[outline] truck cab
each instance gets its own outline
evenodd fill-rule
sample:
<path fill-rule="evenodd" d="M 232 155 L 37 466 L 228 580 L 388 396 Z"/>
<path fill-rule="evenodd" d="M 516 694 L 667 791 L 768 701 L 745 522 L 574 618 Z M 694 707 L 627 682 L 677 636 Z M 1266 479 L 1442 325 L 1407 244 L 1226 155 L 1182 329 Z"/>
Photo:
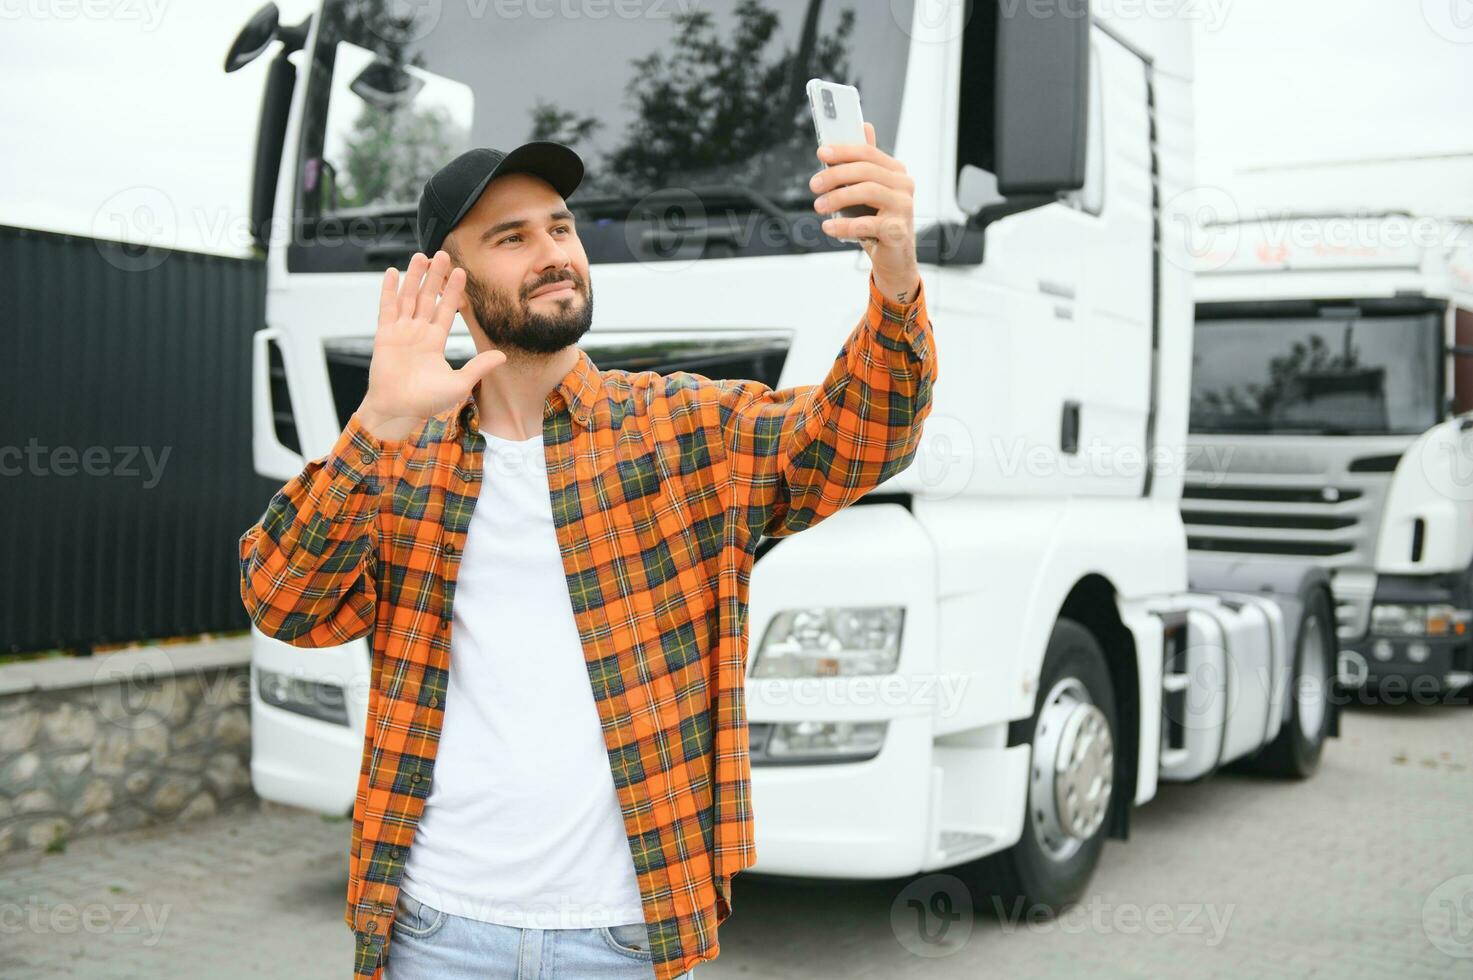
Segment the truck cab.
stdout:
<path fill-rule="evenodd" d="M 1335 597 L 1339 684 L 1365 698 L 1389 701 L 1447 698 L 1473 683 L 1473 499 L 1467 475 L 1473 443 L 1473 226 L 1434 209 L 1439 203 L 1397 200 L 1393 206 L 1359 211 L 1305 192 L 1306 182 L 1350 184 L 1361 201 L 1385 196 L 1374 177 L 1390 165 L 1366 163 L 1323 172 L 1263 173 L 1241 192 L 1242 208 L 1204 232 L 1199 251 L 1188 465 L 1182 505 L 1194 577 L 1220 583 L 1235 567 L 1244 577 L 1315 565 L 1329 570 Z M 1421 174 L 1428 188 L 1448 185 L 1447 174 Z M 1397 180 L 1419 173 L 1416 162 L 1400 161 Z M 1469 160 L 1457 169 L 1466 181 Z"/>

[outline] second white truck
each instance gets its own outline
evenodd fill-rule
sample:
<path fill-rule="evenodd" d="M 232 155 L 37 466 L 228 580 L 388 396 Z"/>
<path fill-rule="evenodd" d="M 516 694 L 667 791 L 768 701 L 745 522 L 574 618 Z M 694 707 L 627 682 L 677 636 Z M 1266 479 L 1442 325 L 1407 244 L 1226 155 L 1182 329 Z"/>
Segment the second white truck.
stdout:
<path fill-rule="evenodd" d="M 1387 702 L 1465 701 L 1473 677 L 1473 209 L 1463 188 L 1473 186 L 1473 156 L 1359 161 L 1258 172 L 1234 188 L 1229 215 L 1201 232 L 1187 481 L 1182 504 L 1194 581 L 1222 585 L 1325 567 L 1332 577 L 1340 651 L 1337 672 L 1347 697 Z"/>

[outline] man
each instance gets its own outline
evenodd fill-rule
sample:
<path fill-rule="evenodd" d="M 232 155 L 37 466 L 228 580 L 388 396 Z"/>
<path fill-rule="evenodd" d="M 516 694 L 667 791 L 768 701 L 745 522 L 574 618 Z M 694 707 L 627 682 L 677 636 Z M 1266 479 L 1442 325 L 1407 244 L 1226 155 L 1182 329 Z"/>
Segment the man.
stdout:
<path fill-rule="evenodd" d="M 463 154 L 428 180 L 419 206 L 419 245 L 403 279 L 386 270 L 366 396 L 332 449 L 282 489 L 240 543 L 242 598 L 254 624 L 270 636 L 299 647 L 333 646 L 371 635 L 371 679 L 363 759 L 354 811 L 346 920 L 356 935 L 356 974 L 373 977 L 649 978 L 672 980 L 718 954 L 717 927 L 731 914 L 730 878 L 754 862 L 744 699 L 747 585 L 757 540 L 799 532 L 847 505 L 912 462 L 930 406 L 937 361 L 914 251 L 913 181 L 866 127 L 867 143 L 824 148 L 812 183 L 819 212 L 868 203 L 876 215 L 825 220 L 828 235 L 860 238 L 872 262 L 866 309 L 822 383 L 774 391 L 756 381 L 714 381 L 689 373 L 599 371 L 576 342 L 591 327 L 591 271 L 566 204 L 584 170 L 571 148 L 546 141 Z M 457 310 L 468 324 L 479 353 L 457 370 L 443 353 Z"/>

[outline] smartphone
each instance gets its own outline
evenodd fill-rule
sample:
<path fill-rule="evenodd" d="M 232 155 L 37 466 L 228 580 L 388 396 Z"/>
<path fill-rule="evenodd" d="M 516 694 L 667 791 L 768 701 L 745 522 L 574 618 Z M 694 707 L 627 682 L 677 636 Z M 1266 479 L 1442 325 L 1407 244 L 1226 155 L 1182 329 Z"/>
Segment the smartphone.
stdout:
<path fill-rule="evenodd" d="M 819 146 L 835 143 L 867 144 L 859 93 L 854 86 L 813 78 L 808 81 L 806 87 Z M 867 205 L 850 205 L 826 216 L 850 218 L 877 214 L 877 209 Z M 839 241 L 858 243 L 858 238 L 838 238 Z M 821 165 L 828 170 L 828 164 Z"/>

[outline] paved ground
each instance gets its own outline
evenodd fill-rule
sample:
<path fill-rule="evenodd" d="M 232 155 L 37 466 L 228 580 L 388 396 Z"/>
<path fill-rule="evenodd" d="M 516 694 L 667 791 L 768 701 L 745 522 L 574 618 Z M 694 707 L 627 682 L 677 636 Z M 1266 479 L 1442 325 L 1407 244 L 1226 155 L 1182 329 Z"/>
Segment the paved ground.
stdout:
<path fill-rule="evenodd" d="M 1317 778 L 1299 785 L 1224 773 L 1200 785 L 1170 786 L 1137 814 L 1131 842 L 1111 844 L 1085 904 L 1057 921 L 1033 923 L 972 914 L 951 876 L 848 885 L 739 877 L 719 959 L 696 970 L 702 980 L 753 978 L 1194 977 L 1473 978 L 1473 707 L 1350 710 Z M 267 805 L 176 829 L 76 842 L 64 853 L 0 860 L 0 975 L 4 977 L 345 977 L 349 973 L 350 936 L 341 918 L 346 872 L 347 823 Z M 917 908 L 939 913 L 918 922 Z"/>

